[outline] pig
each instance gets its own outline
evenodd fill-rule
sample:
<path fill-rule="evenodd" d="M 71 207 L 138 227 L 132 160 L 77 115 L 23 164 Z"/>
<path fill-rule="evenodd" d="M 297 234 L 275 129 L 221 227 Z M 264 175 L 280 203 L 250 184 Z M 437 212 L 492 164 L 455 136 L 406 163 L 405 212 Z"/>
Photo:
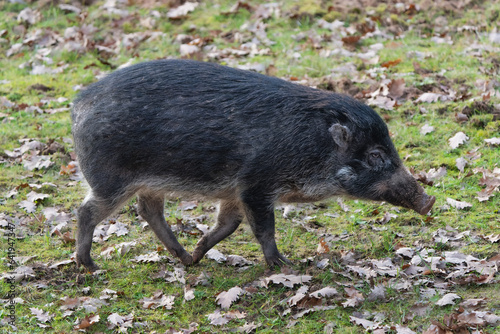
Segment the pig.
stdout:
<path fill-rule="evenodd" d="M 242 221 L 246 219 L 262 249 L 267 265 L 279 266 L 290 262 L 279 251 L 276 244 L 274 207 L 276 203 L 313 202 L 336 196 L 382 201 L 413 210 L 422 215 L 429 213 L 435 201 L 435 196 L 429 196 L 405 168 L 390 138 L 386 124 L 373 109 L 350 97 L 308 87 L 253 72 L 235 69 L 212 63 L 187 60 L 156 60 L 142 63 L 118 70 L 84 89 L 75 100 L 71 114 L 74 146 L 81 170 L 89 186 L 89 191 L 78 211 L 77 263 L 92 271 L 98 268 L 90 256 L 93 233 L 96 225 L 109 216 L 133 196 L 137 196 L 138 211 L 170 253 L 186 265 L 199 262 L 208 250 L 235 231 Z M 215 226 L 199 240 L 192 254 L 188 253 L 175 237 L 164 217 L 164 199 L 171 196 L 204 198 L 219 201 L 219 209 Z"/>

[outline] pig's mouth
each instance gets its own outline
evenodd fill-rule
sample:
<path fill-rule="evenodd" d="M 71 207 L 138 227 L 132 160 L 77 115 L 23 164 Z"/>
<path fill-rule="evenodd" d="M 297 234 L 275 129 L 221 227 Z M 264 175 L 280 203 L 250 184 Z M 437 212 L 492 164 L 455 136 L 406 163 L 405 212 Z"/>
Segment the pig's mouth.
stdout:
<path fill-rule="evenodd" d="M 431 209 L 434 204 L 436 199 L 435 196 L 429 196 L 425 194 L 422 199 L 420 209 L 415 209 L 415 211 L 422 215 L 426 215 Z"/>

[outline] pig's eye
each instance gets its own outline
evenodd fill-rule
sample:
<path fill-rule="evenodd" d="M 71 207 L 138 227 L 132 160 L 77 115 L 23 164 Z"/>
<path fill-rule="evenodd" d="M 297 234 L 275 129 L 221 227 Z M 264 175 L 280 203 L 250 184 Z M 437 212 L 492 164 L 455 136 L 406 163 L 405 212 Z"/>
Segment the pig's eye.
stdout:
<path fill-rule="evenodd" d="M 367 158 L 369 164 L 374 167 L 380 167 L 383 165 L 384 161 L 383 156 L 381 151 L 377 150 L 373 150 L 369 152 Z"/>

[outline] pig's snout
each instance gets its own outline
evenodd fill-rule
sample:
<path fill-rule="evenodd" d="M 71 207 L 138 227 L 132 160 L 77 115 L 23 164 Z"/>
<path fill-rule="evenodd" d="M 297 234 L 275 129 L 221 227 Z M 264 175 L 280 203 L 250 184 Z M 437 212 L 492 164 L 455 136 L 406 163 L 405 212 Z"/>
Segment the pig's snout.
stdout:
<path fill-rule="evenodd" d="M 436 199 L 435 196 L 430 196 L 424 193 L 421 201 L 421 205 L 420 208 L 415 210 L 416 211 L 420 214 L 422 215 L 426 215 L 431 209 L 434 204 Z"/>

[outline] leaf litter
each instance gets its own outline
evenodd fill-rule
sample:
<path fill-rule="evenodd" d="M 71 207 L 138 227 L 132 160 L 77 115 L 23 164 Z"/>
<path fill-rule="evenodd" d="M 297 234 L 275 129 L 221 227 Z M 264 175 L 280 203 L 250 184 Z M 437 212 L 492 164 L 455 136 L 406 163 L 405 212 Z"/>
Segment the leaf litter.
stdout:
<path fill-rule="evenodd" d="M 266 275 L 250 286 L 234 287 L 213 298 L 213 304 L 233 308 L 241 303 L 240 296 L 247 291 L 266 293 L 265 289 L 283 289 L 291 293 L 286 299 L 291 314 L 290 327 L 299 319 L 314 311 L 325 311 L 341 305 L 344 309 L 361 308 L 369 301 L 387 302 L 386 286 L 394 287 L 401 298 L 413 297 L 411 286 L 415 283 L 421 287 L 419 298 L 428 303 L 421 308 L 427 312 L 433 307 L 429 299 L 438 297 L 436 305 L 456 305 L 461 297 L 452 285 L 497 283 L 497 260 L 478 258 L 455 251 L 436 251 L 421 245 L 401 247 L 385 259 L 371 259 L 345 252 L 339 267 L 333 268 L 332 243 L 321 235 L 315 257 L 303 262 L 314 264 L 306 269 L 314 273 L 328 271 L 347 278 L 349 284 L 323 287 L 313 275 L 286 273 Z M 334 34 L 322 35 L 313 31 L 296 36 L 296 42 L 304 41 L 323 58 L 343 56 L 357 59 L 363 66 L 345 65 L 335 68 L 331 73 L 345 73 L 364 89 L 351 90 L 358 97 L 379 108 L 394 112 L 405 102 L 417 103 L 423 116 L 428 104 L 445 104 L 467 98 L 475 99 L 472 105 L 461 110 L 457 120 L 465 126 L 481 113 L 496 117 L 495 106 L 477 100 L 492 101 L 499 95 L 494 83 L 481 82 L 479 95 L 474 97 L 453 89 L 448 81 L 412 90 L 410 81 L 390 76 L 407 60 L 397 57 L 381 60 L 379 50 L 398 42 L 391 39 L 407 28 L 396 23 L 385 23 L 373 16 L 364 28 L 343 21 L 318 19 L 313 16 L 317 26 Z M 36 27 L 43 17 L 41 9 L 27 7 L 13 17 L 26 31 L 17 38 L 7 39 L 6 56 L 11 58 L 29 55 L 19 68 L 34 76 L 56 75 L 67 72 L 72 66 L 64 62 L 54 62 L 56 52 L 63 50 L 77 54 L 96 52 L 102 65 L 112 67 L 118 55 L 125 50 L 139 54 L 141 44 L 168 37 L 165 33 L 154 31 L 127 33 L 115 27 L 106 39 L 99 37 L 102 32 L 86 19 L 88 7 L 59 4 L 60 10 L 80 15 L 81 25 L 68 28 L 62 32 Z M 186 40 L 178 43 L 180 53 L 187 57 L 202 56 L 212 60 L 263 72 L 272 71 L 273 64 L 240 64 L 254 57 L 268 57 L 272 55 L 270 47 L 276 43 L 267 22 L 273 18 L 285 17 L 295 20 L 308 14 L 299 9 L 288 12 L 278 3 L 252 5 L 238 1 L 227 11 L 220 9 L 220 14 L 229 17 L 245 11 L 251 12 L 252 19 L 230 33 L 234 36 L 232 47 L 220 48 L 209 38 L 197 36 L 200 28 L 190 27 Z M 478 203 L 489 201 L 498 192 L 500 172 L 478 168 L 482 149 L 495 149 L 499 144 L 497 136 L 489 135 L 480 140 L 484 147 L 463 154 L 463 148 L 476 139 L 466 130 L 447 136 L 450 148 L 461 152 L 455 166 L 462 173 L 482 174 L 476 199 L 450 195 L 445 203 L 461 212 L 473 209 Z M 443 321 L 434 321 L 426 333 L 455 332 L 498 325 L 498 317 L 486 309 L 486 299 L 463 300 L 459 309 L 445 316 Z M 60 161 L 48 151 L 49 142 L 32 138 L 23 140 L 20 147 L 5 151 L 0 161 L 5 164 L 22 166 L 27 171 L 44 175 Z M 100 322 L 117 331 L 125 332 L 133 326 L 135 314 L 116 313 L 94 314 L 102 307 L 85 296 L 62 301 L 61 311 L 69 312 L 84 308 L 89 314 L 83 318 L 75 319 L 75 330 L 88 328 Z M 44 210 L 44 204 L 55 196 L 51 191 L 44 195 L 33 189 L 27 196 L 17 190 L 9 193 L 7 198 L 26 199 L 17 203 L 26 215 L 42 211 L 44 219 L 53 225 L 50 235 L 71 236 L 66 229 L 71 222 L 60 209 Z M 176 4 L 162 12 L 153 10 L 139 21 L 143 27 L 153 30 L 160 18 L 180 22 L 196 15 L 198 3 L 186 2 L 181 5 Z M 27 105 L 6 95 L 1 97 L 0 110 L 5 111 L 0 117 L 8 121 L 14 110 L 43 115 L 68 111 L 66 107 L 53 106 L 54 102 Z M 499 234 L 478 235 L 469 231 L 437 230 L 433 235 L 433 242 L 456 249 L 464 245 L 464 237 L 495 244 L 500 240 Z M 412 333 L 410 329 L 374 315 L 356 313 L 349 317 L 352 323 L 374 332 Z M 446 1 L 432 5 L 425 2 L 419 5 L 402 3 L 391 7 L 391 13 L 401 18 L 437 8 L 452 12 L 466 8 L 467 2 L 455 4 Z M 104 244 L 117 237 L 126 237 L 130 230 L 121 222 L 108 222 L 97 227 L 94 241 Z M 417 177 L 428 186 L 437 187 L 452 178 L 452 165 L 433 167 Z M 162 276 L 165 282 L 182 286 L 185 302 L 197 297 L 188 283 L 182 268 L 173 267 Z M 129 20 L 136 13 L 123 1 L 108 1 L 99 9 L 106 15 L 115 15 L 113 25 L 120 19 Z M 245 319 L 248 314 L 239 310 L 217 311 L 206 316 L 212 325 L 222 326 L 232 320 Z M 254 266 L 253 262 L 237 255 L 226 255 L 215 251 L 207 256 L 217 262 L 242 267 Z M 108 258 L 126 254 L 138 246 L 135 241 L 116 244 L 102 249 L 101 256 Z M 175 297 L 156 292 L 148 301 L 151 308 L 173 309 Z M 37 267 L 25 266 L 16 268 L 16 280 L 26 283 L 40 279 Z M 78 167 L 74 158 L 56 166 L 62 177 L 77 180 Z M 134 258 L 138 263 L 161 262 L 168 258 L 157 250 Z M 425 69 L 415 61 L 413 67 L 416 73 L 432 80 L 441 80 L 436 70 Z M 455 33 L 443 32 L 428 39 L 433 43 L 454 43 Z M 40 308 L 32 308 L 32 313 L 44 327 L 54 316 Z M 484 60 L 488 45 L 475 45 L 469 50 L 477 59 Z M 438 123 L 432 122 L 435 126 L 424 125 L 419 132 L 426 138 L 437 135 Z M 306 77 L 300 78 L 289 77 L 298 84 L 316 85 L 318 80 Z M 398 216 L 386 211 L 377 224 L 386 224 Z M 432 54 L 416 51 L 410 57 L 422 62 Z M 242 331 L 251 331 L 263 325 L 252 322 L 239 327 Z M 63 270 L 64 265 L 75 261 L 70 258 L 50 266 L 55 270 Z M 456 33 L 481 33 L 481 28 L 459 28 Z M 339 10 L 352 10 L 356 4 L 339 2 Z M 491 43 L 497 44 L 498 32 L 484 34 Z M 305 58 L 301 50 L 293 50 L 293 62 Z M 186 202 L 179 206 L 187 211 L 196 208 L 197 203 Z M 103 300 L 116 299 L 118 294 L 110 291 L 102 294 Z M 376 36 L 382 43 L 365 47 L 369 40 Z M 354 214 L 353 210 L 340 201 L 343 210 Z M 221 40 L 226 32 L 210 32 Z M 208 231 L 207 225 L 198 223 L 200 232 Z M 316 229 L 304 224 L 309 233 L 319 233 Z M 199 278 L 199 284 L 210 284 L 208 278 Z M 196 323 L 183 332 L 191 332 L 199 327 Z M 362 284 L 370 284 L 370 290 L 359 289 Z M 97 69 L 91 75 L 101 76 L 103 71 Z M 372 284 L 375 279 L 383 284 Z"/>

